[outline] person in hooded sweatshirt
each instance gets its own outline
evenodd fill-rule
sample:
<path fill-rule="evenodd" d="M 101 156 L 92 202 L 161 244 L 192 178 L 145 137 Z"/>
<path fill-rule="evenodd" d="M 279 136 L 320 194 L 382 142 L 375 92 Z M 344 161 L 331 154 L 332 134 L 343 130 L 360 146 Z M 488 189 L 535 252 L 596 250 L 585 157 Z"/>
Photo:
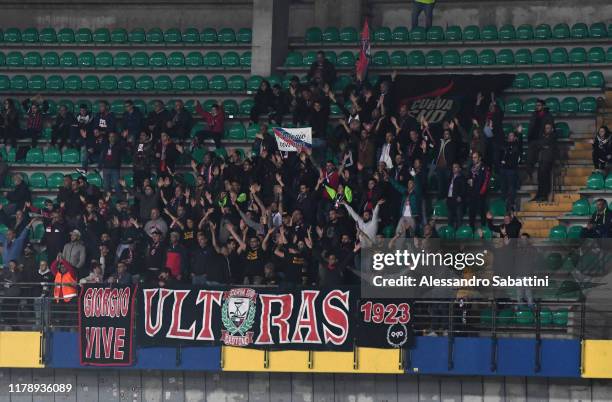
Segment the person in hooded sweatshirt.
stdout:
<path fill-rule="evenodd" d="M 608 165 L 612 159 L 612 141 L 610 138 L 610 133 L 609 129 L 605 126 L 601 126 L 598 130 L 596 135 L 593 141 L 592 152 L 592 157 L 594 169 L 598 171 L 605 171 Z"/>
<path fill-rule="evenodd" d="M 84 245 L 81 239 L 81 235 L 80 231 L 76 229 L 70 232 L 70 241 L 64 245 L 62 252 L 63 257 L 74 267 L 77 272 L 80 272 L 84 266 L 86 261 L 86 250 Z"/>

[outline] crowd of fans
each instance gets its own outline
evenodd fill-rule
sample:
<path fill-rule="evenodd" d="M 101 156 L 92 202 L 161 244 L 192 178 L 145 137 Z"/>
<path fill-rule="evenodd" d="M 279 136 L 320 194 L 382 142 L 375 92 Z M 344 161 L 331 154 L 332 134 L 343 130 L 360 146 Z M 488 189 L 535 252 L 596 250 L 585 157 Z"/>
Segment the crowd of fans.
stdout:
<path fill-rule="evenodd" d="M 198 102 L 196 111 L 208 125 L 191 140 L 190 134 L 195 121 L 179 99 L 169 111 L 159 101 L 146 117 L 131 101 L 125 101 L 125 112 L 119 120 L 102 101 L 95 112 L 82 105 L 77 116 L 61 105 L 52 127 L 51 146 L 80 148 L 82 164 L 77 179 L 67 174 L 55 200 L 38 209 L 32 203 L 32 193 L 19 174 L 14 176 L 14 187 L 5 195 L 9 203 L 0 210 L 0 221 L 10 228 L 2 238 L 3 278 L 6 283 L 52 281 L 66 285 L 41 289 L 67 302 L 75 300 L 73 282 L 126 284 L 138 280 L 163 287 L 179 283 L 203 285 L 236 284 L 280 285 L 289 288 L 304 286 L 335 286 L 358 283 L 357 251 L 398 235 L 437 238 L 436 224 L 431 220 L 433 200 L 446 200 L 449 226 L 456 228 L 467 223 L 474 229 L 484 225 L 505 238 L 521 236 L 521 225 L 516 217 L 519 170 L 523 152 L 522 125 L 506 136 L 502 128 L 503 113 L 494 94 L 479 94 L 470 113 L 433 126 L 424 118 L 411 115 L 405 105 L 396 108 L 395 73 L 375 87 L 358 79 L 339 95 L 330 90 L 336 78 L 334 68 L 321 51 L 310 69 L 307 84 L 293 77 L 288 89 L 262 81 L 249 119 L 260 126 L 249 156 L 239 149 L 227 149 L 227 153 L 207 151 L 205 140 L 211 137 L 217 150 L 223 146 L 224 124 L 227 118 L 220 105 L 214 105 L 209 113 Z M 557 158 L 554 119 L 540 100 L 528 126 L 528 150 L 526 162 L 528 177 L 538 165 L 536 200 L 547 200 L 551 191 L 550 173 Z M 35 147 L 41 134 L 46 103 L 40 98 L 23 101 L 27 121 L 23 129 L 14 99 L 6 99 L 0 119 L 0 133 L 5 148 L 16 147 L 18 159 L 26 155 L 18 140 L 28 138 Z M 313 146 L 290 152 L 280 152 L 269 127 L 290 123 L 312 127 Z M 495 225 L 488 210 L 489 186 L 493 173 L 500 178 L 508 212 L 501 225 Z M 610 158 L 609 133 L 600 131 L 594 146 L 594 163 L 602 169 Z M 28 241 L 34 225 L 44 225 L 44 237 L 36 248 Z M 196 185 L 186 182 L 180 158 L 189 158 Z M 88 182 L 87 173 L 95 169 L 104 177 L 102 189 Z M 344 115 L 336 121 L 330 117 L 330 107 L 335 103 Z M 120 178 L 127 173 L 133 173 L 133 187 Z M 0 175 L 12 174 L 5 161 L 1 163 Z M 198 149 L 205 149 L 203 160 L 193 157 Z M 46 258 L 36 258 L 36 249 L 44 251 Z M 123 166 L 127 154 L 132 166 Z M 599 219 L 610 220 L 607 212 Z"/>

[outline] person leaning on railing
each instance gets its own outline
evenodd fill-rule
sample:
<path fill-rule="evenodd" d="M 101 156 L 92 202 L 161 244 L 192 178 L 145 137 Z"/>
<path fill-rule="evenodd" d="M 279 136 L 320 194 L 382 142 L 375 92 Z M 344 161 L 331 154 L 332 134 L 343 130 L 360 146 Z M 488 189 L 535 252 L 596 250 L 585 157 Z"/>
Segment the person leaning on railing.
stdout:
<path fill-rule="evenodd" d="M 68 303 L 77 296 L 77 290 L 76 286 L 77 280 L 77 276 L 75 271 L 71 264 L 66 260 L 62 258 L 62 254 L 58 253 L 56 260 L 51 265 L 51 271 L 54 276 L 54 281 L 55 285 L 54 292 L 54 298 L 57 304 L 61 300 Z"/>

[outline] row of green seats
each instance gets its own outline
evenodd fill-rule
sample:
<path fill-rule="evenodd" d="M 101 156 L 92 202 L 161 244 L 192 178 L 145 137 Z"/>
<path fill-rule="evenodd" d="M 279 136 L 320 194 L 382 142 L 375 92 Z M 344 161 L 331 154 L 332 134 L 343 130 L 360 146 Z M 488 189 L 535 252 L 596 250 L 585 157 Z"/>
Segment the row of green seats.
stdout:
<path fill-rule="evenodd" d="M 204 53 L 197 51 L 190 52 L 186 54 L 178 51 L 167 54 L 163 52 L 154 52 L 150 54 L 146 52 L 120 52 L 113 54 L 109 52 L 92 53 L 88 52 L 77 53 L 69 51 L 60 54 L 54 51 L 42 53 L 38 51 L 31 51 L 23 54 L 17 50 L 6 54 L 0 52 L 0 67 L 15 68 L 65 68 L 69 69 L 78 68 L 114 68 L 118 69 L 127 68 L 225 68 L 251 67 L 251 52 L 247 51 L 241 54 L 231 51 L 222 54 L 214 51 Z"/>
<path fill-rule="evenodd" d="M 552 113 L 595 113 L 597 109 L 597 100 L 593 97 L 583 97 L 580 101 L 575 97 L 571 96 L 562 99 L 562 100 L 552 97 L 546 99 L 546 105 Z M 537 98 L 531 98 L 525 101 L 518 98 L 508 98 L 505 103 L 505 112 L 510 114 L 527 113 L 532 113 L 535 109 Z"/>
<path fill-rule="evenodd" d="M 487 240 L 492 238 L 492 233 L 488 227 L 484 227 L 474 230 L 468 225 L 464 225 L 457 228 L 457 230 L 450 226 L 443 226 L 437 229 L 438 234 L 441 239 L 446 240 L 472 240 L 485 239 Z"/>
<path fill-rule="evenodd" d="M 32 173 L 29 177 L 26 173 L 19 173 L 30 187 L 34 189 L 55 189 L 59 188 L 63 185 L 64 173 L 59 172 L 51 173 L 48 176 L 41 172 Z M 89 172 L 86 177 L 90 184 L 100 187 L 102 186 L 102 178 L 97 172 Z M 4 187 L 7 188 L 14 188 L 13 175 L 9 175 L 5 178 Z M 78 174 L 74 173 L 73 177 L 78 177 Z"/>
<path fill-rule="evenodd" d="M 525 73 L 520 73 L 516 74 L 513 84 L 513 88 L 520 89 L 544 89 L 587 88 L 603 88 L 605 85 L 605 79 L 602 71 L 591 71 L 586 75 L 582 72 L 574 72 L 567 74 L 563 72 L 556 72 L 549 75 L 541 72 L 532 74 L 531 76 Z"/>
<path fill-rule="evenodd" d="M 568 239 L 573 240 L 580 239 L 582 234 L 582 226 L 576 225 L 572 226 L 568 229 L 565 225 L 558 225 L 551 228 L 549 232 L 549 239 L 554 240 L 563 240 Z"/>
<path fill-rule="evenodd" d="M 102 91 L 106 92 L 125 91 L 141 92 L 160 91 L 229 91 L 233 92 L 254 91 L 259 87 L 260 79 L 248 80 L 241 76 L 234 76 L 227 78 L 222 75 L 215 75 L 209 79 L 205 76 L 199 75 L 191 77 L 180 75 L 172 78 L 167 75 L 160 75 L 156 76 L 144 75 L 139 77 L 107 75 L 101 77 L 89 75 L 82 78 L 76 75 L 69 76 L 64 78 L 58 75 L 53 75 L 46 78 L 41 75 L 35 75 L 28 77 L 21 75 L 12 76 L 0 75 L 0 91 L 44 91 L 89 92 Z"/>
<path fill-rule="evenodd" d="M 41 148 L 35 147 L 27 151 L 25 162 L 29 164 L 75 164 L 80 162 L 80 151 L 76 149 L 66 148 L 63 152 L 54 147 L 50 147 L 43 151 Z"/>
<path fill-rule="evenodd" d="M 177 28 L 171 28 L 164 31 L 159 28 L 153 28 L 146 31 L 142 28 L 136 28 L 128 32 L 125 28 L 119 28 L 111 30 L 104 28 L 92 30 L 88 28 L 82 28 L 75 30 L 68 28 L 64 28 L 57 31 L 51 27 L 39 30 L 32 28 L 21 30 L 17 28 L 9 28 L 4 31 L 0 31 L 0 42 L 10 43 L 83 44 L 141 44 L 145 43 L 154 44 L 202 43 L 215 44 L 249 44 L 252 39 L 252 31 L 248 28 L 242 28 L 237 31 L 231 28 L 223 28 L 218 31 L 212 28 L 199 29 L 191 27 L 182 31 Z"/>
<path fill-rule="evenodd" d="M 509 309 L 504 309 L 496 312 L 496 325 L 534 325 L 536 321 L 535 313 L 532 309 L 522 308 L 517 310 Z M 568 309 L 549 310 L 551 309 L 544 307 L 539 312 L 540 325 L 545 326 L 567 326 L 569 319 L 569 313 Z M 480 323 L 486 325 L 491 325 L 493 321 L 492 309 L 485 309 L 480 312 Z"/>
<path fill-rule="evenodd" d="M 516 50 L 508 49 L 501 49 L 497 53 L 492 49 L 484 49 L 479 52 L 472 49 L 465 50 L 461 53 L 456 50 L 448 50 L 444 52 L 437 50 L 431 50 L 425 53 L 419 49 L 408 52 L 401 50 L 394 51 L 390 54 L 386 51 L 378 51 L 373 54 L 371 60 L 372 65 L 378 67 L 439 66 L 461 66 L 522 65 L 575 64 L 587 64 L 612 63 L 612 46 L 606 51 L 601 47 L 595 47 L 588 49 L 581 47 L 572 48 L 569 52 L 564 47 L 558 47 L 550 51 L 546 48 L 539 48 L 532 51 L 526 48 Z M 294 51 L 289 53 L 285 61 L 285 67 L 305 67 L 313 63 L 316 57 L 316 52 L 309 52 L 303 53 Z M 343 51 L 337 54 L 333 51 L 325 51 L 328 60 L 339 67 L 353 67 L 358 56 L 351 51 Z"/>
<path fill-rule="evenodd" d="M 493 25 L 487 25 L 481 28 L 475 25 L 470 25 L 463 28 L 456 26 L 448 26 L 445 31 L 441 26 L 433 26 L 428 29 L 421 27 L 410 30 L 401 26 L 392 30 L 388 27 L 380 27 L 371 31 L 371 39 L 376 42 L 405 42 L 410 41 L 417 42 L 430 41 L 434 42 L 447 41 L 476 41 L 549 40 L 584 39 L 591 38 L 596 39 L 605 38 L 612 34 L 612 23 L 608 28 L 603 22 L 594 23 L 589 27 L 583 23 L 576 23 L 570 28 L 566 23 L 560 23 L 552 27 L 548 24 L 541 24 L 535 27 L 526 24 L 516 27 L 509 24 L 498 28 Z M 323 30 L 318 27 L 312 27 L 307 29 L 305 36 L 305 43 L 352 43 L 357 42 L 360 36 L 356 28 L 350 27 L 341 28 L 329 27 Z"/>
<path fill-rule="evenodd" d="M 488 208 L 491 213 L 497 217 L 506 215 L 506 204 L 505 200 L 501 199 L 495 199 L 490 202 Z M 435 202 L 433 206 L 433 216 L 437 218 L 448 217 L 448 212 L 446 200 L 442 199 Z M 491 191 L 495 191 L 494 190 L 495 183 L 491 183 L 490 188 Z"/>
<path fill-rule="evenodd" d="M 569 215 L 582 216 L 588 216 L 596 212 L 596 201 L 589 205 L 588 199 L 582 198 L 572 203 L 572 209 Z"/>
<path fill-rule="evenodd" d="M 602 189 L 612 190 L 612 173 L 606 177 L 604 177 L 603 173 L 599 172 L 593 172 L 587 179 L 586 188 L 592 190 L 604 190 Z"/>

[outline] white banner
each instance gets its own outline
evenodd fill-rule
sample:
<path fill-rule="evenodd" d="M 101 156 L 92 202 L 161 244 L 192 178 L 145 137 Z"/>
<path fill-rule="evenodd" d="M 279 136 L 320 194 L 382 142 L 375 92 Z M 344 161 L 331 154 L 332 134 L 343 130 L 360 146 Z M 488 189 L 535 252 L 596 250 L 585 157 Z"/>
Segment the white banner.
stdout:
<path fill-rule="evenodd" d="M 273 128 L 273 130 L 279 150 L 285 152 L 295 152 L 300 150 L 305 147 L 311 148 L 312 144 L 312 127 L 305 127 L 303 128 Z"/>

